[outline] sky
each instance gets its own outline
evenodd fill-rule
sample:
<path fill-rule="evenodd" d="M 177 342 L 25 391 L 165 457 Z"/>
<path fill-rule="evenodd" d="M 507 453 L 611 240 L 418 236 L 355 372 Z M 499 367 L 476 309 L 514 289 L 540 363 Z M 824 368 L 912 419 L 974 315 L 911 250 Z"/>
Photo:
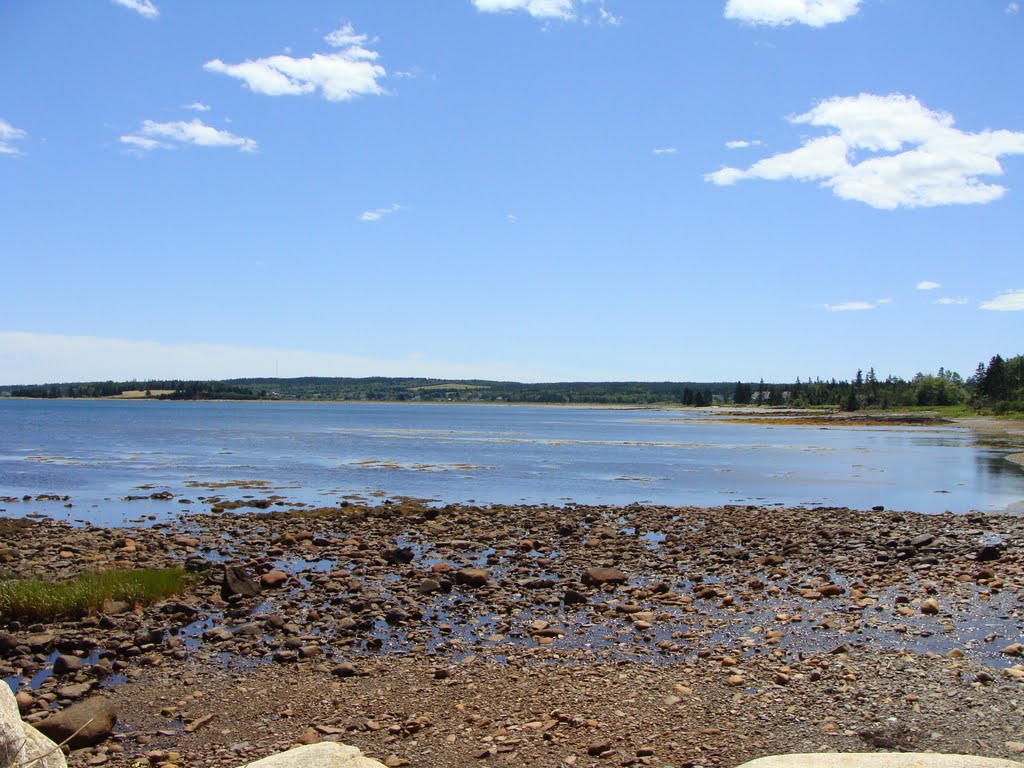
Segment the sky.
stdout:
<path fill-rule="evenodd" d="M 294 4 L 259 0 L 0 0 L 0 384 L 133 379 L 384 375 L 519 380 L 778 381 L 853 377 L 858 368 L 906 378 L 943 367 L 969 376 L 979 362 L 1024 353 L 1024 13 L 1016 0 L 314 0 Z"/>

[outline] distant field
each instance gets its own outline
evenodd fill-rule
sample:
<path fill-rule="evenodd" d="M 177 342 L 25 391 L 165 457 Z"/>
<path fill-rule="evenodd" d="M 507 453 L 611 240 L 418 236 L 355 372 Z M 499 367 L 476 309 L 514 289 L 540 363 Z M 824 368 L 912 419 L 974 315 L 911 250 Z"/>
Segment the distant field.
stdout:
<path fill-rule="evenodd" d="M 148 396 L 155 398 L 164 395 L 170 395 L 174 394 L 175 390 L 167 389 L 149 390 L 147 395 L 147 390 L 128 390 L 123 392 L 119 395 L 112 396 L 111 399 L 144 399 Z"/>

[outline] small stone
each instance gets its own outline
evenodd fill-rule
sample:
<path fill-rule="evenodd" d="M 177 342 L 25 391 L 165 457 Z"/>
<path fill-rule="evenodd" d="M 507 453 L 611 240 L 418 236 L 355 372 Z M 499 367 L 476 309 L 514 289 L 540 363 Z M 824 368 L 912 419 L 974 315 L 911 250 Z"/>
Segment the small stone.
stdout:
<path fill-rule="evenodd" d="M 935 615 L 939 613 L 940 609 L 938 601 L 934 598 L 928 598 L 922 602 L 920 608 L 920 612 L 925 615 Z"/>
<path fill-rule="evenodd" d="M 589 744 L 586 749 L 588 755 L 593 756 L 598 756 L 606 752 L 611 750 L 612 746 L 611 742 L 607 740 L 601 740 Z"/>
<path fill-rule="evenodd" d="M 284 585 L 288 578 L 288 574 L 279 570 L 274 570 L 260 575 L 260 583 L 263 588 L 268 589 L 278 589 Z"/>

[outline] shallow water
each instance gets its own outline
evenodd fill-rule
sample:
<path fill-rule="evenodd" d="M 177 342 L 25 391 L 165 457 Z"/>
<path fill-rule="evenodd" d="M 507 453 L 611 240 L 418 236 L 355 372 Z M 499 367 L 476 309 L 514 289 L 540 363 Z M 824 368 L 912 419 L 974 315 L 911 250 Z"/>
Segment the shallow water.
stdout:
<path fill-rule="evenodd" d="M 353 499 L 411 496 L 443 502 L 625 504 L 638 501 L 671 505 L 772 504 L 866 508 L 877 505 L 929 513 L 1003 510 L 1024 500 L 1024 468 L 1006 459 L 1023 448 L 1019 443 L 989 440 L 962 427 L 827 427 L 708 422 L 706 413 L 679 411 L 415 404 L 157 402 L 0 400 L 0 496 L 70 495 L 71 508 L 58 501 L 2 502 L 3 513 L 16 516 L 39 512 L 55 517 L 113 524 L 151 514 L 159 518 L 205 507 L 197 499 L 217 495 L 232 499 L 278 495 L 289 500 L 322 506 Z M 175 501 L 121 501 L 163 489 L 177 495 Z M 247 487 L 215 488 L 217 482 L 262 481 Z"/>

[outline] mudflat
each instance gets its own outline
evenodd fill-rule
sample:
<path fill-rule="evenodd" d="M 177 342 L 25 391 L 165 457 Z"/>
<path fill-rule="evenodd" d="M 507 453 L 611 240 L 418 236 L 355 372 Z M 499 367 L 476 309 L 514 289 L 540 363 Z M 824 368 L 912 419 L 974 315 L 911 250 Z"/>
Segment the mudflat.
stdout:
<path fill-rule="evenodd" d="M 109 696 L 119 721 L 110 739 L 71 754 L 71 765 L 236 766 L 295 744 L 331 739 L 353 744 L 392 766 L 521 765 L 730 765 L 777 752 L 928 750 L 1013 758 L 1024 752 L 1020 706 L 1024 689 L 1021 537 L 1024 519 L 1010 515 L 923 515 L 886 509 L 626 506 L 431 506 L 412 500 L 368 506 L 186 516 L 174 523 L 124 529 L 73 526 L 45 519 L 4 524 L 0 560 L 5 575 L 61 577 L 88 569 L 183 566 L 204 575 L 193 591 L 146 606 L 109 605 L 101 615 L 29 625 L 6 618 L 0 648 L 4 676 L 21 685 L 19 700 L 27 720 L 94 695 Z"/>

